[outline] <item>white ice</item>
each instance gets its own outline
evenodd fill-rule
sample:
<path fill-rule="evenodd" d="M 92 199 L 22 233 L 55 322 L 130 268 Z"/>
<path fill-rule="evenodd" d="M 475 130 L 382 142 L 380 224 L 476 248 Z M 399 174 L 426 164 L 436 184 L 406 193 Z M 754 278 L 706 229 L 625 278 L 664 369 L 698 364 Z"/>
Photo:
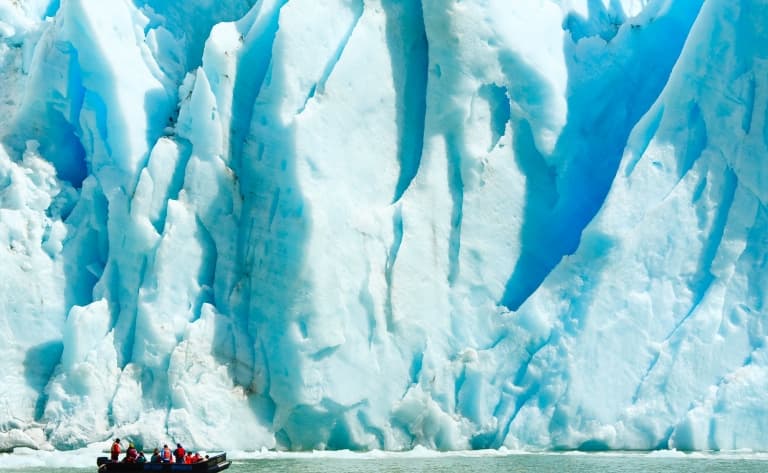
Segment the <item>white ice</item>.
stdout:
<path fill-rule="evenodd" d="M 175 2 L 162 0 L 17 0 L 0 2 L 0 325 L 0 449 L 45 463 L 45 457 L 23 449 L 74 450 L 120 437 L 146 446 L 176 440 L 194 449 L 251 452 L 282 450 L 614 450 L 768 450 L 766 327 L 768 152 L 768 6 L 733 0 L 587 0 L 516 2 L 497 0 L 244 0 Z"/>

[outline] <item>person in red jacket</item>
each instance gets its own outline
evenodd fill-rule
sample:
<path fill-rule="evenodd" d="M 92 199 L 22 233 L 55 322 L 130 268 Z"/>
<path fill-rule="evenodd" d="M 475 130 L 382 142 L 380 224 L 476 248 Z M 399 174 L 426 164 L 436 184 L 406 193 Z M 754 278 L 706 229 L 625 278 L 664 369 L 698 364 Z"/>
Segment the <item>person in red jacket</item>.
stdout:
<path fill-rule="evenodd" d="M 185 449 L 184 449 L 180 443 L 177 443 L 177 447 L 174 451 L 173 453 L 175 457 L 177 463 L 183 464 L 186 453 Z"/>
<path fill-rule="evenodd" d="M 121 453 L 120 440 L 121 439 L 117 438 L 113 441 L 110 452 L 111 457 L 110 457 L 112 462 L 118 462 L 118 458 L 120 453 Z"/>
<path fill-rule="evenodd" d="M 129 443 L 129 446 L 126 452 L 126 455 L 123 461 L 123 462 L 130 463 L 134 463 L 137 461 L 138 457 L 138 452 L 133 443 Z"/>

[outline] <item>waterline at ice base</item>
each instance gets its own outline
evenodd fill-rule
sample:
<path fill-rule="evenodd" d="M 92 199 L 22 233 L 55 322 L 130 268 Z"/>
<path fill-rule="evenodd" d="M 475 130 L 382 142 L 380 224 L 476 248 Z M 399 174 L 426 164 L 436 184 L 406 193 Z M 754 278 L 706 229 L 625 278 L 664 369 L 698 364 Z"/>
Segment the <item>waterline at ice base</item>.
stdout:
<path fill-rule="evenodd" d="M 530 2 L 495 0 L 0 0 L 0 451 L 104 449 L 115 436 L 147 447 L 174 442 L 202 451 L 414 450 L 645 450 L 768 451 L 768 28 L 768 4 L 734 0 L 545 0 Z"/>
<path fill-rule="evenodd" d="M 275 471 L 308 471 L 330 473 L 334 471 L 392 473 L 407 471 L 457 471 L 469 473 L 480 473 L 486 471 L 535 471 L 545 473 L 556 473 L 562 471 L 619 471 L 629 473 L 653 472 L 658 473 L 674 471 L 684 472 L 703 471 L 722 473 L 762 473 L 768 463 L 768 457 L 765 453 L 747 452 L 685 452 L 670 450 L 661 450 L 638 452 L 621 452 L 617 451 L 587 452 L 579 451 L 551 452 L 514 451 L 505 448 L 465 451 L 449 451 L 439 452 L 416 446 L 412 450 L 401 452 L 374 450 L 365 452 L 348 450 L 289 452 L 269 450 L 242 452 L 232 452 L 232 466 L 226 473 L 255 473 Z M 93 456 L 101 453 L 92 447 L 66 451 L 44 451 L 21 447 L 11 454 L 0 453 L 0 471 L 11 473 L 45 473 L 55 470 L 68 473 L 82 473 L 94 470 Z"/>

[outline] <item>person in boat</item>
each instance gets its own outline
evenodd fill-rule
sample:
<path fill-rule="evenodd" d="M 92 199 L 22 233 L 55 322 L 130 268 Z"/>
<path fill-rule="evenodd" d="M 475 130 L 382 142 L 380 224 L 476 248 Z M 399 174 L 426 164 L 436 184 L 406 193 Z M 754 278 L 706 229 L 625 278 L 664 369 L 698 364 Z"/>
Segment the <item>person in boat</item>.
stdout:
<path fill-rule="evenodd" d="M 161 462 L 164 463 L 172 463 L 172 454 L 170 449 L 167 444 L 165 444 L 161 453 Z"/>
<path fill-rule="evenodd" d="M 118 462 L 118 458 L 121 451 L 120 440 L 119 438 L 115 438 L 111 447 L 110 454 L 110 458 L 112 462 Z"/>
<path fill-rule="evenodd" d="M 204 459 L 200 456 L 199 452 L 194 452 L 193 454 L 189 456 L 190 462 L 191 463 L 196 463 L 201 461 Z"/>
<path fill-rule="evenodd" d="M 138 458 L 138 452 L 133 443 L 129 443 L 129 446 L 126 452 L 126 455 L 122 462 L 129 463 L 136 463 L 136 462 Z"/>
<path fill-rule="evenodd" d="M 185 452 L 185 450 L 180 443 L 177 443 L 177 447 L 173 452 L 176 462 L 181 464 L 185 463 L 186 450 Z"/>
<path fill-rule="evenodd" d="M 138 454 L 138 456 L 136 460 L 136 463 L 146 463 L 147 461 L 147 460 L 143 451 L 139 451 Z"/>
<path fill-rule="evenodd" d="M 161 463 L 161 457 L 160 452 L 158 448 L 155 448 L 151 457 L 150 462 L 153 463 Z"/>

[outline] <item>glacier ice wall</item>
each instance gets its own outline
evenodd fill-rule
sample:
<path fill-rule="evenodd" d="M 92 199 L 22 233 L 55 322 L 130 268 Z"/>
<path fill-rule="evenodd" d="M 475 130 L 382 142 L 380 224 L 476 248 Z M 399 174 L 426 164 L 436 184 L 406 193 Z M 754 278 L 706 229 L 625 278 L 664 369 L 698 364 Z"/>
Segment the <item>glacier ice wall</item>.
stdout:
<path fill-rule="evenodd" d="M 23 0 L 0 4 L 0 301 L 0 320 L 5 342 L 0 347 L 0 447 L 73 448 L 119 436 L 149 446 L 172 439 L 202 449 L 412 448 L 647 449 L 768 449 L 764 294 L 767 251 L 768 33 L 768 8 L 753 2 L 648 0 L 507 2 L 500 0 L 245 0 L 172 2 L 163 0 Z"/>

